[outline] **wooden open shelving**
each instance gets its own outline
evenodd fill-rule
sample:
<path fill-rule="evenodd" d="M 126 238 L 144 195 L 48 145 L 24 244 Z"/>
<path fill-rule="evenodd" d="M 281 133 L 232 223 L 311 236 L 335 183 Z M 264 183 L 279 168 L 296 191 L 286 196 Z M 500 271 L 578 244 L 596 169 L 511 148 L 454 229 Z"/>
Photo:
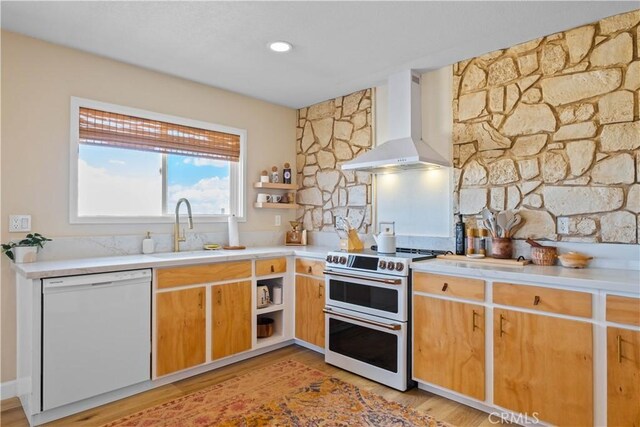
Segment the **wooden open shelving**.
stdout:
<path fill-rule="evenodd" d="M 299 206 L 295 203 L 275 203 L 265 202 L 263 203 L 259 202 L 255 202 L 254 205 L 255 208 L 266 208 L 287 209 L 295 209 Z"/>
<path fill-rule="evenodd" d="M 261 189 L 281 190 L 285 190 L 294 192 L 297 191 L 297 184 L 272 183 L 256 182 L 254 184 L 254 188 Z M 260 202 L 255 202 L 253 207 L 264 209 L 264 208 L 279 209 L 295 209 L 299 206 L 295 203 L 282 203 Z"/>
<path fill-rule="evenodd" d="M 296 191 L 297 189 L 297 184 L 272 183 L 269 183 L 257 182 L 255 183 L 254 184 L 254 188 L 270 189 L 287 190 L 291 190 Z"/>

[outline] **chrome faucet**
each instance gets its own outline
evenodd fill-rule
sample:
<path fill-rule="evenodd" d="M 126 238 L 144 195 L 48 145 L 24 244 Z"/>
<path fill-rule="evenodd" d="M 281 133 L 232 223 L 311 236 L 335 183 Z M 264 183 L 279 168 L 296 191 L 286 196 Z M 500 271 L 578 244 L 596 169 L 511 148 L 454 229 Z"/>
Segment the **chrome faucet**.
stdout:
<path fill-rule="evenodd" d="M 179 211 L 180 206 L 183 201 L 186 205 L 188 214 L 188 225 L 189 229 L 193 229 L 193 223 L 191 206 L 189 201 L 185 198 L 180 198 L 177 203 L 175 210 L 174 239 L 174 252 L 179 252 L 180 248 L 179 243 L 186 241 L 185 231 L 183 228 L 182 236 L 180 236 Z"/>

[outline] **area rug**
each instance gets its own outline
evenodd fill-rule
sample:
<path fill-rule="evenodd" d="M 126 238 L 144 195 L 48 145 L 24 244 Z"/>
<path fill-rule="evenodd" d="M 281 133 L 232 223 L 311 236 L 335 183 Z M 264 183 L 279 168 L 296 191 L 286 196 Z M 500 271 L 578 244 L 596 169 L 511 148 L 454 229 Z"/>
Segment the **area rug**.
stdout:
<path fill-rule="evenodd" d="M 129 427 L 248 426 L 372 426 L 378 427 L 423 426 L 447 426 L 428 415 L 394 402 L 389 401 L 380 396 L 364 391 L 353 385 L 332 377 L 298 362 L 287 360 L 223 382 L 213 386 L 106 424 L 104 427 Z"/>

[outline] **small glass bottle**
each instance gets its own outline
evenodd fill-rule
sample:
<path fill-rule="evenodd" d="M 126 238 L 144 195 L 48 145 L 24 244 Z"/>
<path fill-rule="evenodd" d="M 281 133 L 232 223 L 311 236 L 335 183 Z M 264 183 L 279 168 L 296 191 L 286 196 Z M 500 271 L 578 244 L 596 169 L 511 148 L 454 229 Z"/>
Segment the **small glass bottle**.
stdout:
<path fill-rule="evenodd" d="M 467 238 L 466 253 L 467 255 L 471 255 L 475 253 L 475 243 L 476 229 L 474 228 L 468 228 L 467 231 Z"/>
<path fill-rule="evenodd" d="M 478 253 L 484 255 L 486 255 L 487 240 L 488 234 L 488 230 L 484 228 L 481 228 L 477 231 L 479 231 L 479 235 L 478 246 L 479 246 Z"/>

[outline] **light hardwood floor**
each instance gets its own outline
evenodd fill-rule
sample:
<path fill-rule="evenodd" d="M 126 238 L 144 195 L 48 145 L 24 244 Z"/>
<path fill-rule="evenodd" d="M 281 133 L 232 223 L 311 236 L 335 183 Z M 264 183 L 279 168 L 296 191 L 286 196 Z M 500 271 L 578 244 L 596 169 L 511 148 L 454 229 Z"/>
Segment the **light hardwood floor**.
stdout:
<path fill-rule="evenodd" d="M 53 426 L 98 426 L 121 417 L 171 400 L 243 374 L 249 370 L 265 367 L 282 360 L 290 359 L 300 362 L 374 393 L 427 413 L 442 421 L 459 426 L 491 426 L 487 414 L 466 406 L 415 388 L 403 393 L 347 372 L 324 363 L 323 355 L 296 345 L 292 345 L 281 349 L 171 384 L 61 419 L 46 425 Z M 4 427 L 24 427 L 28 425 L 17 397 L 1 401 L 0 424 Z"/>

